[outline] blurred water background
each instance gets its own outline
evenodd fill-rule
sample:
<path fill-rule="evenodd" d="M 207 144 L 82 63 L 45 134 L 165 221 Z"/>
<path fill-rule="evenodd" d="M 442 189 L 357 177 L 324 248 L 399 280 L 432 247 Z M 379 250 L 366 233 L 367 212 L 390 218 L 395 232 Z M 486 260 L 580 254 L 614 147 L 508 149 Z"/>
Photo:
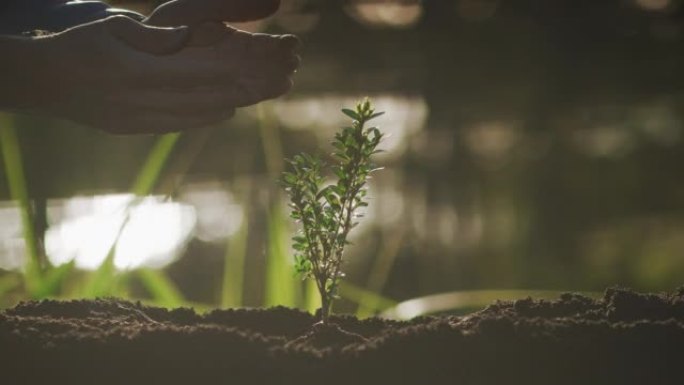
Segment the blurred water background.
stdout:
<path fill-rule="evenodd" d="M 441 293 L 479 291 L 488 300 L 507 296 L 507 290 L 567 290 L 595 292 L 617 284 L 644 290 L 668 290 L 684 283 L 684 61 L 684 6 L 680 0 L 283 0 L 281 11 L 272 19 L 238 26 L 247 30 L 298 34 L 303 41 L 302 62 L 293 91 L 281 99 L 240 110 L 233 119 L 215 127 L 164 137 L 115 137 L 62 122 L 6 114 L 1 117 L 3 154 L 0 182 L 0 306 L 10 306 L 24 298 L 122 296 L 169 306 L 193 305 L 197 308 L 284 305 L 315 309 L 311 288 L 293 276 L 289 238 L 296 227 L 290 223 L 277 179 L 284 166 L 282 159 L 304 151 L 328 156 L 331 136 L 347 119 L 339 111 L 367 95 L 385 115 L 377 123 L 389 136 L 376 163 L 386 168 L 373 177 L 366 220 L 353 233 L 345 267 L 347 278 L 337 309 L 368 316 L 408 299 Z M 153 2 L 115 2 L 146 13 Z"/>

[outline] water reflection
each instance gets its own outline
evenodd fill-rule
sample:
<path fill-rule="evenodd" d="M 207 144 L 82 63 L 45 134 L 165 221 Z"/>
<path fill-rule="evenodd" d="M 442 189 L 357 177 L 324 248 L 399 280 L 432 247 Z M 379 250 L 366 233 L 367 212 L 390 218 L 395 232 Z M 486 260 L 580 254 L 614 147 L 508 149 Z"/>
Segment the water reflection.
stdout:
<path fill-rule="evenodd" d="M 640 107 L 636 109 L 632 120 L 636 126 L 641 128 L 642 132 L 651 140 L 657 144 L 665 146 L 672 146 L 676 144 L 681 140 L 683 128 L 681 120 L 672 107 L 666 104 L 653 104 Z"/>
<path fill-rule="evenodd" d="M 22 232 L 22 227 L 19 207 L 15 204 L 8 202 L 0 202 L 0 269 L 7 270 L 18 270 L 23 266 L 25 247 Z"/>
<path fill-rule="evenodd" d="M 417 23 L 420 19 L 423 13 L 422 6 L 419 0 L 399 0 L 377 1 L 369 1 L 357 0 L 352 2 L 346 9 L 351 16 L 358 21 L 366 25 L 380 27 L 407 28 Z"/>
<path fill-rule="evenodd" d="M 667 9 L 672 6 L 672 0 L 635 0 L 636 5 L 647 11 L 663 11 Z"/>
<path fill-rule="evenodd" d="M 514 124 L 509 122 L 495 121 L 483 122 L 464 129 L 463 133 L 465 137 L 466 144 L 475 156 L 486 162 L 495 163 L 503 163 L 508 162 L 512 151 L 519 141 L 519 135 Z"/>
<path fill-rule="evenodd" d="M 88 197 L 76 197 L 60 202 L 52 202 L 48 209 L 52 224 L 45 235 L 45 247 L 48 258 L 53 265 L 59 265 L 74 260 L 78 268 L 92 270 L 100 266 L 106 257 L 109 250 L 116 241 L 114 264 L 116 268 L 122 270 L 143 267 L 162 267 L 172 262 L 190 236 L 196 220 L 194 209 L 189 206 L 171 202 L 165 202 L 161 197 L 147 197 L 135 203 L 136 198 L 129 194 L 117 194 Z"/>
<path fill-rule="evenodd" d="M 197 222 L 195 235 L 199 240 L 207 242 L 223 242 L 238 231 L 242 225 L 245 213 L 243 207 L 235 198 L 229 189 L 218 182 L 206 182 L 208 183 L 194 184 L 186 187 L 181 195 L 181 200 L 188 203 L 194 207 L 197 215 Z"/>
<path fill-rule="evenodd" d="M 573 138 L 579 150 L 584 152 L 588 155 L 596 157 L 621 157 L 632 151 L 635 145 L 635 141 L 632 133 L 623 128 L 609 125 L 575 130 Z"/>

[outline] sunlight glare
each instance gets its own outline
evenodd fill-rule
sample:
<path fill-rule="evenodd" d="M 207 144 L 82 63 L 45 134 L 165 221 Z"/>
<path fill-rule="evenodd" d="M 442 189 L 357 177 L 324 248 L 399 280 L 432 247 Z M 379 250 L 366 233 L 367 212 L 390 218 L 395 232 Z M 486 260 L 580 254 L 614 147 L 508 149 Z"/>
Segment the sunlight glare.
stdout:
<path fill-rule="evenodd" d="M 401 157 L 408 149 L 410 140 L 425 127 L 429 114 L 427 103 L 423 97 L 413 96 L 375 95 L 371 97 L 377 111 L 384 111 L 386 114 L 372 121 L 372 125 L 380 128 L 386 134 L 380 147 L 384 152 L 377 154 L 378 161 L 385 161 Z M 320 142 L 329 146 L 330 138 L 343 126 L 349 124 L 349 119 L 340 112 L 340 106 L 353 106 L 364 96 L 346 96 L 334 94 L 330 94 L 314 98 L 299 98 L 276 101 L 274 105 L 274 112 L 278 120 L 284 125 L 291 129 L 300 130 L 310 130 L 316 135 Z"/>
<path fill-rule="evenodd" d="M 486 121 L 474 125 L 464 130 L 465 140 L 470 151 L 481 160 L 496 163 L 501 163 L 509 158 L 520 139 L 517 128 L 514 123 L 501 121 Z"/>
<path fill-rule="evenodd" d="M 590 156 L 596 157 L 613 158 L 624 156 L 633 150 L 636 144 L 636 141 L 633 133 L 621 126 L 607 124 L 590 128 L 576 129 L 573 134 L 573 139 L 579 150 Z"/>
<path fill-rule="evenodd" d="M 25 245 L 22 233 L 22 227 L 19 206 L 13 202 L 0 202 L 0 269 L 5 270 L 19 270 L 23 265 L 24 261 Z"/>
<path fill-rule="evenodd" d="M 348 13 L 355 19 L 363 24 L 371 26 L 379 26 L 397 28 L 406 28 L 415 25 L 420 19 L 423 13 L 423 8 L 419 1 L 405 1 L 363 2 L 356 2 L 347 8 Z"/>
<path fill-rule="evenodd" d="M 136 198 L 128 193 L 112 195 L 72 198 L 63 203 L 61 207 L 54 208 L 52 212 L 61 212 L 62 220 L 50 227 L 45 235 L 45 245 L 48 258 L 53 265 L 59 265 L 74 260 L 77 267 L 88 270 L 97 269 L 105 259 L 108 251 L 121 232 L 115 251 L 114 262 L 116 268 L 122 270 L 144 267 L 158 268 L 167 265 L 175 259 L 190 236 L 196 221 L 194 209 L 189 206 L 171 202 L 165 202 L 159 197 L 146 197 L 130 208 L 127 222 L 126 217 L 127 208 Z"/>
<path fill-rule="evenodd" d="M 245 215 L 244 208 L 235 198 L 229 190 L 218 182 L 209 182 L 211 183 L 195 184 L 190 186 L 181 194 L 181 199 L 194 207 L 197 215 L 197 223 L 195 235 L 198 239 L 207 242 L 223 242 L 238 231 L 243 224 Z"/>
<path fill-rule="evenodd" d="M 671 4 L 671 0 L 635 0 L 636 4 L 641 8 L 648 11 L 662 11 L 667 9 Z"/>

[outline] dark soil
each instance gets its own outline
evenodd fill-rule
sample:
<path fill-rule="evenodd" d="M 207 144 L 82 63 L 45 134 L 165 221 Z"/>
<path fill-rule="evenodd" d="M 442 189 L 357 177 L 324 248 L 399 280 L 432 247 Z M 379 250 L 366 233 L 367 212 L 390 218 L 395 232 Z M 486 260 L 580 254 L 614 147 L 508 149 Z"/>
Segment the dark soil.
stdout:
<path fill-rule="evenodd" d="M 536 384 L 542 385 L 684 384 L 684 292 L 684 288 L 669 294 L 642 294 L 620 289 L 609 289 L 601 301 L 567 293 L 556 301 L 525 300 L 497 303 L 482 311 L 463 317 L 426 317 L 404 322 L 370 319 L 360 321 L 351 317 L 333 317 L 343 332 L 331 327 L 312 327 L 316 320 L 308 314 L 285 308 L 262 310 L 217 310 L 201 316 L 188 309 L 167 310 L 119 300 L 27 302 L 0 313 L 0 384 L 68 384 L 72 385 L 141 384 L 463 384 L 475 385 Z"/>

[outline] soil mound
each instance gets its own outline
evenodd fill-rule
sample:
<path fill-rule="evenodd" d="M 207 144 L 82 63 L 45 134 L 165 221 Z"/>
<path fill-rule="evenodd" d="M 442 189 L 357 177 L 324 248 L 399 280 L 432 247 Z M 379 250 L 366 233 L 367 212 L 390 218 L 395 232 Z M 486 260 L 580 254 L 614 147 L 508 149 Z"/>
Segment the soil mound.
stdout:
<path fill-rule="evenodd" d="M 601 384 L 684 384 L 684 287 L 672 293 L 642 294 L 623 289 L 609 289 L 599 301 L 570 292 L 553 301 L 526 299 L 513 302 L 498 302 L 479 312 L 463 317 L 422 317 L 406 322 L 390 321 L 376 318 L 361 320 L 346 316 L 332 317 L 336 327 L 313 326 L 317 321 L 307 313 L 280 307 L 262 310 L 217 310 L 201 315 L 190 309 L 168 310 L 116 299 L 26 302 L 0 313 L 0 382 L 7 384 L 141 384 L 299 384 L 469 384 L 476 385 L 526 384 Z"/>

